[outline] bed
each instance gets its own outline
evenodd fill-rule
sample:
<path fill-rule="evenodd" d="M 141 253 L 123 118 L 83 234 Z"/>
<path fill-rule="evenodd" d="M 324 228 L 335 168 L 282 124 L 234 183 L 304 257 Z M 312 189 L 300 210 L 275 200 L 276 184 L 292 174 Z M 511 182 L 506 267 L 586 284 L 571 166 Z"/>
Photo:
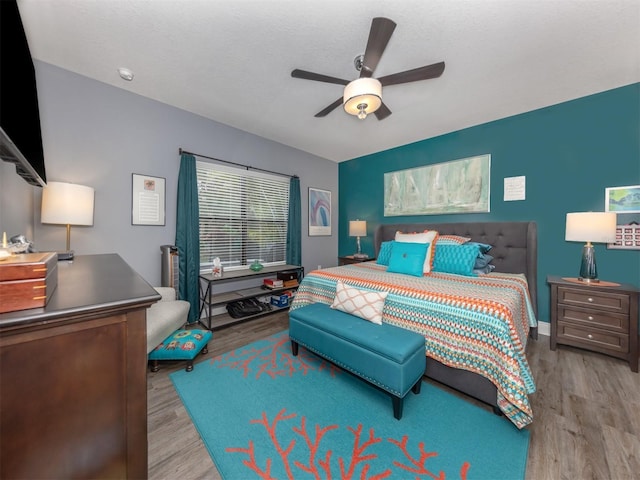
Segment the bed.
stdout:
<path fill-rule="evenodd" d="M 332 303 L 338 281 L 357 287 L 389 292 L 382 315 L 383 321 L 422 333 L 425 337 L 427 364 L 424 375 L 492 406 L 496 413 L 504 413 L 519 429 L 527 425 L 534 419 L 527 396 L 535 391 L 535 384 L 526 359 L 526 345 L 529 337 L 537 338 L 537 230 L 535 222 L 482 222 L 484 223 L 384 224 L 376 229 L 374 241 L 377 256 L 383 242 L 395 239 L 396 232 L 411 233 L 434 229 L 442 235 L 458 235 L 492 246 L 494 272 L 486 276 L 466 277 L 444 273 L 432 273 L 421 278 L 386 272 L 387 267 L 372 261 L 314 271 L 305 276 L 291 305 L 292 310 L 314 302 Z"/>

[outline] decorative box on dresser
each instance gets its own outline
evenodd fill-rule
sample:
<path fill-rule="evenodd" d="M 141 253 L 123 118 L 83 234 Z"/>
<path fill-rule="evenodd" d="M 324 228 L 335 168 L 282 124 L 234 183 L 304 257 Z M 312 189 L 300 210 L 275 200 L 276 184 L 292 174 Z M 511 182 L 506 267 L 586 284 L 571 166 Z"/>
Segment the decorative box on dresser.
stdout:
<path fill-rule="evenodd" d="M 601 281 L 597 283 L 584 283 L 575 279 L 548 275 L 547 282 L 551 288 L 551 332 L 550 345 L 552 350 L 556 349 L 557 343 L 582 348 L 627 360 L 633 372 L 638 372 L 638 304 L 640 290 L 632 285 Z"/>
<path fill-rule="evenodd" d="M 58 286 L 45 307 L 0 314 L 0 478 L 147 478 L 147 461 L 146 308 L 160 299 L 160 295 L 116 254 L 78 256 L 71 262 L 58 262 Z"/>

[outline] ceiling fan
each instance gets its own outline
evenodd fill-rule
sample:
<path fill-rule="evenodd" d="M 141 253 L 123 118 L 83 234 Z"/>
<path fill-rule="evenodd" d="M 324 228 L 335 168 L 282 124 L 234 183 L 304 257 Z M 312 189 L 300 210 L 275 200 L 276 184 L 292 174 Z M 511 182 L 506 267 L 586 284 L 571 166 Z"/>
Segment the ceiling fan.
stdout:
<path fill-rule="evenodd" d="M 375 113 L 378 120 L 382 120 L 390 115 L 391 111 L 382 101 L 382 87 L 423 80 L 439 77 L 444 72 L 445 63 L 441 62 L 373 79 L 373 74 L 396 26 L 392 20 L 382 17 L 375 17 L 372 22 L 368 40 L 364 55 L 359 55 L 353 62 L 360 74 L 359 78 L 351 81 L 307 71 L 295 69 L 291 72 L 291 77 L 330 83 L 345 85 L 343 96 L 316 114 L 315 117 L 323 117 L 342 104 L 346 112 L 364 120 L 369 113 Z"/>

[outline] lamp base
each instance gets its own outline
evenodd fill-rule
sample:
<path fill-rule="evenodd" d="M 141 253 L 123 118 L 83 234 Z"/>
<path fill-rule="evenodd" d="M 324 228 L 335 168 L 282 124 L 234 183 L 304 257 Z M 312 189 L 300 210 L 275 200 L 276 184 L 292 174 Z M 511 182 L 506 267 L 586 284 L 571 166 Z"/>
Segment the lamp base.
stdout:
<path fill-rule="evenodd" d="M 580 282 L 587 283 L 600 283 L 600 280 L 597 278 L 587 278 L 579 277 L 576 279 Z"/>
<path fill-rule="evenodd" d="M 362 253 L 354 253 L 353 256 L 353 258 L 360 259 L 364 259 L 369 258 L 368 254 Z"/>
<path fill-rule="evenodd" d="M 58 261 L 70 261 L 74 259 L 74 251 L 72 250 L 66 250 L 68 251 L 56 252 L 58 257 Z"/>
<path fill-rule="evenodd" d="M 595 254 L 595 250 L 592 244 L 589 242 L 583 247 L 582 254 L 581 265 L 579 277 L 583 282 L 588 283 L 598 283 L 597 274 L 597 270 Z"/>

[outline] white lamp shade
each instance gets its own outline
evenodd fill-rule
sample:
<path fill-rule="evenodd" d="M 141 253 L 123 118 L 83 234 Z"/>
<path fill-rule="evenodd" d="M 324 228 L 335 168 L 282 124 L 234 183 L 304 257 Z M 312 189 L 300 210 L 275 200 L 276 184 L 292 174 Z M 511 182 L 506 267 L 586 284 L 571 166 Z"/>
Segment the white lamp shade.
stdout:
<path fill-rule="evenodd" d="M 355 237 L 366 236 L 366 221 L 355 220 L 357 221 L 349 221 L 349 236 Z"/>
<path fill-rule="evenodd" d="M 377 79 L 364 77 L 355 80 L 351 82 L 345 87 L 343 97 L 343 106 L 345 111 L 352 115 L 358 115 L 361 111 L 359 105 L 365 105 L 364 112 L 368 114 L 375 112 L 381 106 L 381 102 L 382 85 Z"/>
<path fill-rule="evenodd" d="M 80 185 L 58 182 L 48 182 L 43 189 L 42 199 L 41 218 L 41 223 L 93 226 L 94 202 L 94 189 L 90 187 Z"/>
<path fill-rule="evenodd" d="M 575 241 L 601 243 L 614 243 L 616 239 L 616 213 L 610 212 L 581 212 L 577 213 L 567 213 L 566 220 L 565 241 Z"/>

